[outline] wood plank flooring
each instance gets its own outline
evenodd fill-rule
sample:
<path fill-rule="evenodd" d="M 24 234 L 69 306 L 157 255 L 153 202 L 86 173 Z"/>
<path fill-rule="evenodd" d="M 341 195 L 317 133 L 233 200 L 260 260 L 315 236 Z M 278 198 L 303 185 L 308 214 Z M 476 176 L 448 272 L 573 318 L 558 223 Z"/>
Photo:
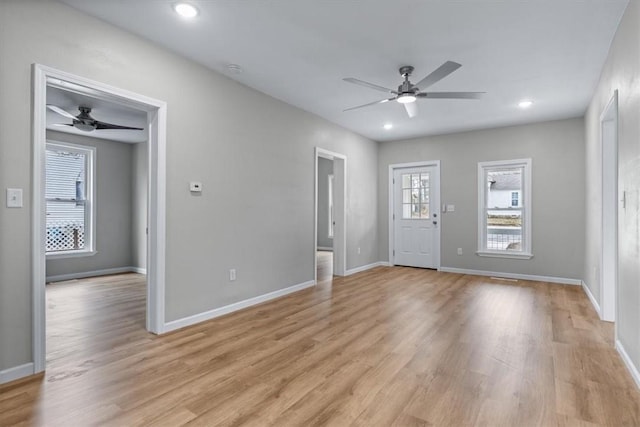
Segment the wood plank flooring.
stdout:
<path fill-rule="evenodd" d="M 48 287 L 48 367 L 46 375 L 0 387 L 0 425 L 99 426 L 215 426 L 219 425 L 276 426 L 549 426 L 640 425 L 640 394 L 612 345 L 613 325 L 600 321 L 580 287 L 527 281 L 511 282 L 480 277 L 401 267 L 381 267 L 344 278 L 323 277 L 318 286 L 274 301 L 159 337 L 144 332 L 144 276 L 127 274 L 54 284 Z"/>

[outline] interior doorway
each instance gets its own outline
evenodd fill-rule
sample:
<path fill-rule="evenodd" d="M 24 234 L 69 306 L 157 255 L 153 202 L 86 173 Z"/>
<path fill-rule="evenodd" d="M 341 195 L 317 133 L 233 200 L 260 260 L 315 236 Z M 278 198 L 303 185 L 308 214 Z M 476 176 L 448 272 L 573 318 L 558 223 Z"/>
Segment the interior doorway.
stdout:
<path fill-rule="evenodd" d="M 600 117 L 600 127 L 602 154 L 602 232 L 600 284 L 601 306 L 601 319 L 607 321 L 616 321 L 616 316 L 618 245 L 618 145 L 617 137 L 618 127 L 618 95 L 616 90 Z"/>
<path fill-rule="evenodd" d="M 320 277 L 325 280 L 329 271 L 336 276 L 344 276 L 346 269 L 346 186 L 347 158 L 342 154 L 316 147 L 315 156 L 315 192 L 314 257 L 314 279 L 317 283 Z"/>
<path fill-rule="evenodd" d="M 161 334 L 164 330 L 164 276 L 165 254 L 165 209 L 166 103 L 151 98 L 38 64 L 33 65 L 34 90 L 33 95 L 33 132 L 32 253 L 33 301 L 33 347 L 34 373 L 44 371 L 46 362 L 46 308 L 45 301 L 47 226 L 46 168 L 47 148 L 47 109 L 48 93 L 55 89 L 94 99 L 98 101 L 141 111 L 144 117 L 144 127 L 147 131 L 148 152 L 145 156 L 148 189 L 146 204 L 148 208 L 146 216 L 146 271 L 147 275 L 145 324 L 147 331 Z M 80 249 L 78 233 L 73 234 L 72 244 Z M 72 119 L 71 126 L 77 123 Z"/>

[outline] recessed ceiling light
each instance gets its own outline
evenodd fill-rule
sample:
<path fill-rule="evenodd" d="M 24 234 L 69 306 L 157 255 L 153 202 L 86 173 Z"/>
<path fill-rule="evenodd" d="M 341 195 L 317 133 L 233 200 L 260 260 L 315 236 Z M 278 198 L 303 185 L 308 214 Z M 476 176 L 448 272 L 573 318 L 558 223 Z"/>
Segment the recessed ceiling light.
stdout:
<path fill-rule="evenodd" d="M 193 5 L 186 3 L 177 3 L 174 5 L 174 9 L 176 13 L 185 18 L 193 18 L 197 16 L 199 12 L 198 11 Z"/>
<path fill-rule="evenodd" d="M 385 125 L 383 126 L 385 130 L 389 130 L 393 128 L 393 125 L 390 123 L 385 123 L 387 124 L 383 124 Z"/>
<path fill-rule="evenodd" d="M 529 100 L 524 100 L 520 102 L 519 102 L 518 106 L 523 109 L 525 109 L 531 107 L 533 103 L 533 101 Z"/>
<path fill-rule="evenodd" d="M 229 72 L 233 74 L 240 74 L 243 72 L 243 68 L 240 65 L 236 64 L 227 64 L 227 66 L 226 67 Z"/>

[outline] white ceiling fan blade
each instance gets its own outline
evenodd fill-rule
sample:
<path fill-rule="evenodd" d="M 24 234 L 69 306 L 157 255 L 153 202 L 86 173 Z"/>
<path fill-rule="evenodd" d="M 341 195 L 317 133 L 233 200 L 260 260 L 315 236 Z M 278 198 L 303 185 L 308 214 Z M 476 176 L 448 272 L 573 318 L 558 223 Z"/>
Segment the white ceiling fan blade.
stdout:
<path fill-rule="evenodd" d="M 443 99 L 480 99 L 487 92 L 424 92 L 419 94 L 416 96 L 420 98 Z"/>
<path fill-rule="evenodd" d="M 424 89 L 434 84 L 460 68 L 461 64 L 451 61 L 447 61 L 442 65 L 416 84 L 414 85 L 421 89 Z"/>
<path fill-rule="evenodd" d="M 362 86 L 388 93 L 398 93 L 394 91 L 394 90 L 377 85 L 361 80 L 353 78 L 344 78 L 343 81 Z"/>
<path fill-rule="evenodd" d="M 344 111 L 344 112 L 369 106 L 377 104 L 385 103 L 395 99 L 395 97 L 393 97 L 391 98 L 385 99 L 369 103 L 353 107 L 348 108 L 342 111 Z"/>
<path fill-rule="evenodd" d="M 411 118 L 415 117 L 418 113 L 418 109 L 417 102 L 410 102 L 412 103 L 407 103 L 403 104 L 406 111 L 409 117 L 410 118 Z"/>
<path fill-rule="evenodd" d="M 76 119 L 76 116 L 75 116 L 68 112 L 62 109 L 61 108 L 51 104 L 47 104 L 46 106 L 51 110 L 65 117 L 72 119 Z"/>

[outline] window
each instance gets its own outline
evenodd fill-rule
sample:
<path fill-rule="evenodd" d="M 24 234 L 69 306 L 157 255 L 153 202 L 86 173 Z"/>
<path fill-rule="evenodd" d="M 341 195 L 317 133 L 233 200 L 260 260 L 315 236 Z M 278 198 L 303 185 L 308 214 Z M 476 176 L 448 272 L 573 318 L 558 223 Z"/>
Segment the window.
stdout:
<path fill-rule="evenodd" d="M 94 235 L 94 166 L 95 148 L 64 143 L 48 142 L 46 149 L 46 252 L 48 258 L 89 255 L 93 255 L 95 242 Z"/>
<path fill-rule="evenodd" d="M 511 206 L 514 207 L 518 207 L 519 197 L 519 192 L 512 192 L 511 195 Z"/>
<path fill-rule="evenodd" d="M 481 256 L 487 256 L 528 259 L 532 257 L 531 246 L 531 159 L 515 160 L 478 163 L 479 219 L 479 241 L 477 254 Z"/>
<path fill-rule="evenodd" d="M 402 186 L 402 219 L 430 219 L 429 182 L 430 176 L 428 172 L 424 173 L 412 173 L 402 174 L 401 178 Z"/>
<path fill-rule="evenodd" d="M 333 191 L 334 175 L 329 174 L 328 177 L 328 237 L 333 239 L 334 235 L 334 221 L 333 198 Z"/>

